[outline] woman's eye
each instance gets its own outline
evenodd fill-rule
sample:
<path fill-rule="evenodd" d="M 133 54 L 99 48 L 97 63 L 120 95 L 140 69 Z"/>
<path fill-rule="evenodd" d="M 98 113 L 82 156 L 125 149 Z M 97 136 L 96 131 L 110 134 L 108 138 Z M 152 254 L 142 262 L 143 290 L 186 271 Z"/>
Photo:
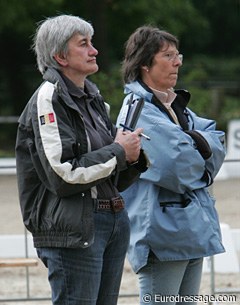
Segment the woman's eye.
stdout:
<path fill-rule="evenodd" d="M 164 55 L 169 59 L 172 57 L 172 54 L 168 53 Z"/>

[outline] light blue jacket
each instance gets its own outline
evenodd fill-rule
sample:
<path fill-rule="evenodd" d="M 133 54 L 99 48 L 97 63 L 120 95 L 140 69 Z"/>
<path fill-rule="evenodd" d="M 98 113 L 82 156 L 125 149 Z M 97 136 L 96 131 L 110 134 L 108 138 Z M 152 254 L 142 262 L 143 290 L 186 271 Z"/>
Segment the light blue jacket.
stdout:
<path fill-rule="evenodd" d="M 179 91 L 175 100 L 176 112 L 178 108 L 182 109 L 182 114 L 187 120 L 187 129 L 197 131 L 200 136 L 207 141 L 212 154 L 205 160 L 197 148 L 195 140 L 180 126 L 174 123 L 163 109 L 156 106 L 152 92 L 137 81 L 126 85 L 125 92 L 127 93 L 116 124 L 124 123 L 130 94 L 134 92 L 134 99 L 144 98 L 145 103 L 136 127 L 143 127 L 146 135 L 150 136 L 151 140 L 142 139 L 142 146 L 150 161 L 150 168 L 141 175 L 139 180 L 122 193 L 125 200 L 131 223 L 131 236 L 128 257 L 134 271 L 138 272 L 147 262 L 150 248 L 161 261 L 193 259 L 224 252 L 224 248 L 221 242 L 221 235 L 217 213 L 214 206 L 215 201 L 208 191 L 208 187 L 212 182 L 219 170 L 225 157 L 224 132 L 216 130 L 214 121 L 199 117 L 189 109 L 185 107 L 190 97 L 189 93 L 185 91 Z"/>

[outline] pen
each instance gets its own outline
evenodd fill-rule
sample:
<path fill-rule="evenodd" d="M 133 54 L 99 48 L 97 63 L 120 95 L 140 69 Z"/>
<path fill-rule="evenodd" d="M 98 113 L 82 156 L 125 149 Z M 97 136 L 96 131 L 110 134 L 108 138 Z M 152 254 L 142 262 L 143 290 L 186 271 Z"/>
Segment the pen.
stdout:
<path fill-rule="evenodd" d="M 134 129 L 125 125 L 120 123 L 120 126 L 127 130 L 132 131 L 133 133 Z M 150 137 L 142 133 L 140 133 L 139 136 L 143 137 L 148 140 L 150 140 Z"/>

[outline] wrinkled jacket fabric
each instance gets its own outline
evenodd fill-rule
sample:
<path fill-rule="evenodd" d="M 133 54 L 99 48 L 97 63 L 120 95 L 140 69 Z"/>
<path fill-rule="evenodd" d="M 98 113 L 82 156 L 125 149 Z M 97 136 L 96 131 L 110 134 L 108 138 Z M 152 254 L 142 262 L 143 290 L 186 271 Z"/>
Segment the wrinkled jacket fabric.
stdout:
<path fill-rule="evenodd" d="M 84 122 L 80 110 L 72 99 L 63 80 L 58 72 L 54 69 L 48 69 L 44 75 L 45 80 L 32 97 L 20 117 L 16 143 L 16 154 L 18 185 L 21 210 L 25 226 L 32 233 L 35 247 L 88 247 L 94 242 L 94 227 L 93 216 L 97 195 L 96 185 L 108 179 L 113 179 L 117 169 L 119 173 L 118 185 L 119 189 L 125 189 L 140 173 L 134 166 L 130 167 L 126 165 L 124 149 L 116 142 L 95 151 L 91 151 L 90 142 L 84 126 Z M 114 139 L 116 130 L 109 120 L 104 102 L 96 86 L 86 79 L 85 85 L 93 98 L 93 106 L 102 118 Z M 123 180 L 124 187 L 120 186 Z"/>
<path fill-rule="evenodd" d="M 121 194 L 125 200 L 131 223 L 131 235 L 128 256 L 134 271 L 138 272 L 147 262 L 150 248 L 161 261 L 193 259 L 224 252 L 224 248 L 221 242 L 221 234 L 217 214 L 214 206 L 215 200 L 209 193 L 208 188 L 221 167 L 225 156 L 224 133 L 216 130 L 216 126 L 214 121 L 199 117 L 187 107 L 190 95 L 186 90 L 176 90 L 177 97 L 172 104 L 181 126 L 174 123 L 168 114 L 168 110 L 157 102 L 151 91 L 143 84 L 137 81 L 126 85 L 125 90 L 127 94 L 119 115 L 117 125 L 125 121 L 130 95 L 133 94 L 133 100 L 143 98 L 145 103 L 136 127 L 144 127 L 144 133 L 151 137 L 151 141 L 142 140 L 142 146 L 148 156 L 150 163 L 149 169 L 128 189 Z M 206 140 L 211 150 L 211 156 L 205 160 L 199 152 L 193 138 L 186 133 L 187 130 L 194 130 Z"/>

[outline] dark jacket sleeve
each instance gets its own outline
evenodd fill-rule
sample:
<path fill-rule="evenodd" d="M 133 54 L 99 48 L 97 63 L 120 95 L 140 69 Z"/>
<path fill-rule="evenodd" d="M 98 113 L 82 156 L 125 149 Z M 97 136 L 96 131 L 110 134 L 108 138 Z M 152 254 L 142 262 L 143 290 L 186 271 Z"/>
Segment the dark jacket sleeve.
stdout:
<path fill-rule="evenodd" d="M 141 173 L 145 172 L 148 169 L 149 165 L 149 161 L 145 153 L 144 154 L 144 150 L 141 149 L 138 161 L 132 164 L 129 164 L 127 168 L 119 173 L 119 177 L 118 177 L 116 186 L 120 192 L 124 191 L 126 189 L 132 184 L 140 177 Z"/>
<path fill-rule="evenodd" d="M 52 192 L 60 196 L 67 196 L 87 190 L 112 176 L 117 166 L 119 170 L 123 170 L 127 167 L 125 159 L 125 153 L 123 148 L 116 142 L 95 151 L 91 151 L 87 152 L 87 143 L 85 150 L 80 156 L 77 152 L 80 147 L 85 145 L 86 140 L 80 143 L 76 135 L 76 131 L 73 127 L 73 122 L 72 118 L 66 110 L 59 102 L 53 103 L 56 99 L 52 98 L 53 85 L 47 82 L 40 89 L 22 115 L 19 122 L 18 135 L 16 146 L 16 150 L 18 166 L 18 170 L 26 177 L 25 168 L 27 163 L 34 168 L 40 178 L 42 183 Z M 79 115 L 78 122 L 82 121 Z"/>

